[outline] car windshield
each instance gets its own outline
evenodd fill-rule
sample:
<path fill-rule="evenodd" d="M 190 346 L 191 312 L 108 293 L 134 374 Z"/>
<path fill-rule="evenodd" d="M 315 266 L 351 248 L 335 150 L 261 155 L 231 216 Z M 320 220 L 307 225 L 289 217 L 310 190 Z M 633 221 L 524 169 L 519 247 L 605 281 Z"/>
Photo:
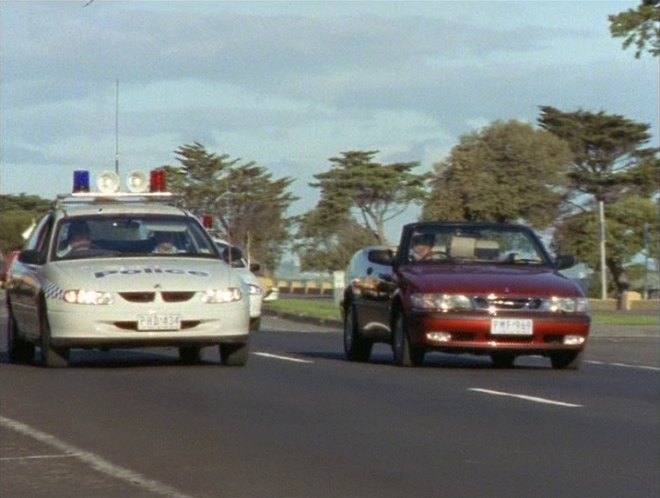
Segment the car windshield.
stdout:
<path fill-rule="evenodd" d="M 515 264 L 549 264 L 547 253 L 532 232 L 521 227 L 494 226 L 482 227 L 454 225 L 435 225 L 421 227 L 412 233 L 405 254 L 408 262 L 453 262 Z"/>
<path fill-rule="evenodd" d="M 121 257 L 154 256 L 162 257 L 181 256 L 218 257 L 215 246 L 200 224 L 193 219 L 184 216 L 140 215 L 132 215 L 74 217 L 63 219 L 58 225 L 54 239 L 51 259 L 82 259 L 100 257 Z"/>

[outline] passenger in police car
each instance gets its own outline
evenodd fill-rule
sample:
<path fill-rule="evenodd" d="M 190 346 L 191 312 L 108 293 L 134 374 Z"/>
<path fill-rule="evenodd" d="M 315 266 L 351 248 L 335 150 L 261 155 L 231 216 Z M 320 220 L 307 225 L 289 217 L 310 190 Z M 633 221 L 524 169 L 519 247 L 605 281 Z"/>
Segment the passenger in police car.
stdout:
<path fill-rule="evenodd" d="M 66 244 L 63 249 L 58 250 L 58 256 L 62 257 L 70 254 L 88 250 L 92 248 L 92 236 L 89 228 L 86 222 L 72 222 L 69 227 L 66 241 Z"/>

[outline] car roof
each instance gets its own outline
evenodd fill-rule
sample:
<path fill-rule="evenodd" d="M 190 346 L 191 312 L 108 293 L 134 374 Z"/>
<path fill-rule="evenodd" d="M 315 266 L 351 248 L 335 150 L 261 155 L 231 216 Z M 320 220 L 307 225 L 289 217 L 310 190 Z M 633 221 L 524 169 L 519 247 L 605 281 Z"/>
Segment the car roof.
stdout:
<path fill-rule="evenodd" d="M 130 214 L 149 214 L 160 215 L 191 216 L 187 212 L 177 207 L 161 203 L 147 202 L 96 201 L 92 202 L 63 204 L 57 208 L 58 214 L 62 217 L 91 216 L 102 214 L 105 215 Z"/>

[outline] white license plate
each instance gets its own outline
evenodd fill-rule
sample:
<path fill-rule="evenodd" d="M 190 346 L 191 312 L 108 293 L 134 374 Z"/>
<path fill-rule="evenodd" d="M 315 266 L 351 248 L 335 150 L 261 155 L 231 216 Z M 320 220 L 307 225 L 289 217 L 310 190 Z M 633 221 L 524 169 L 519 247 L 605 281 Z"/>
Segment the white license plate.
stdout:
<path fill-rule="evenodd" d="M 491 335 L 529 336 L 533 335 L 533 320 L 529 319 L 506 319 L 496 318 L 491 320 Z"/>
<path fill-rule="evenodd" d="M 150 314 L 146 315 L 138 315 L 138 330 L 180 330 L 181 324 L 180 316 L 175 314 Z"/>

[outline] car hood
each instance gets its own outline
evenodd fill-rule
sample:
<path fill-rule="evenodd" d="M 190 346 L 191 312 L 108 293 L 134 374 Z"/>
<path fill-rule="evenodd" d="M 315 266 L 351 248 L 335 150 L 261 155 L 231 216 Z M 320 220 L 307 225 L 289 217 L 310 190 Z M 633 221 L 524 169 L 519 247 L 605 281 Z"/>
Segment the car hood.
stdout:
<path fill-rule="evenodd" d="M 454 293 L 472 295 L 484 295 L 491 294 L 517 296 L 582 296 L 582 292 L 574 282 L 550 268 L 534 266 L 486 265 L 463 264 L 455 265 L 444 264 L 432 265 L 409 265 L 400 267 L 398 273 L 401 284 L 411 292 L 434 293 Z"/>
<path fill-rule="evenodd" d="M 221 260 L 196 258 L 159 258 L 129 258 L 117 260 L 92 259 L 88 260 L 62 261 L 49 264 L 46 278 L 61 288 L 81 288 L 93 290 L 118 291 L 130 291 L 151 290 L 155 288 L 185 291 L 192 291 L 232 286 L 243 287 L 243 279 Z"/>

